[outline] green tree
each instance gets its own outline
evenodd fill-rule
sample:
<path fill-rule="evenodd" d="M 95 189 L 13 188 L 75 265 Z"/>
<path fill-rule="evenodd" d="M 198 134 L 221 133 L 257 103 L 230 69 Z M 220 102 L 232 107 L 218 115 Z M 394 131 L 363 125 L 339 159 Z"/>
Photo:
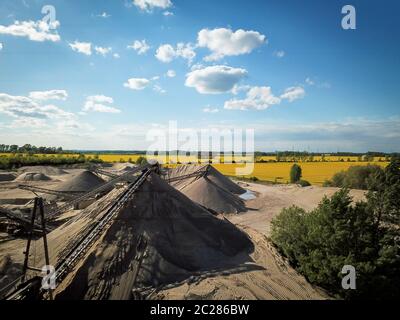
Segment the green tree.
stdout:
<path fill-rule="evenodd" d="M 148 163 L 146 158 L 142 156 L 139 156 L 136 161 L 135 163 L 140 166 L 143 165 L 147 164 Z"/>
<path fill-rule="evenodd" d="M 290 174 L 290 182 L 292 183 L 296 183 L 301 179 L 302 175 L 302 170 L 300 166 L 296 164 L 295 164 L 291 167 Z"/>
<path fill-rule="evenodd" d="M 297 207 L 285 209 L 272 221 L 271 240 L 296 268 L 311 282 L 322 286 L 333 294 L 347 299 L 360 298 L 373 298 L 377 299 L 392 298 L 398 298 L 400 294 L 400 199 L 400 162 L 396 159 L 383 171 L 377 171 L 368 180 L 368 192 L 365 201 L 353 203 L 347 189 L 342 189 L 330 198 L 324 198 L 316 209 L 309 212 Z M 344 290 L 341 286 L 342 277 L 341 272 L 344 265 L 351 265 L 355 267 L 357 274 L 357 290 Z"/>

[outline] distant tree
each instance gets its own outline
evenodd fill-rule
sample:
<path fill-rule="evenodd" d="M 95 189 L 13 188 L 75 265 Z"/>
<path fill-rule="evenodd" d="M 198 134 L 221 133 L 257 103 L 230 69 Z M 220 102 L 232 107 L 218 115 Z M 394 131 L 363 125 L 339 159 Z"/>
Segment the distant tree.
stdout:
<path fill-rule="evenodd" d="M 140 166 L 143 165 L 147 164 L 148 163 L 146 158 L 142 156 L 139 156 L 136 161 L 135 163 Z"/>
<path fill-rule="evenodd" d="M 367 190 L 368 188 L 368 180 L 373 176 L 379 172 L 383 173 L 383 169 L 379 166 L 375 165 L 366 165 L 362 166 L 352 166 L 346 171 L 342 171 L 335 174 L 330 180 L 325 183 L 325 186 L 330 186 L 344 188 L 358 189 Z"/>
<path fill-rule="evenodd" d="M 301 179 L 302 175 L 302 170 L 300 166 L 296 164 L 295 164 L 291 167 L 290 174 L 290 182 L 292 183 L 296 183 Z"/>

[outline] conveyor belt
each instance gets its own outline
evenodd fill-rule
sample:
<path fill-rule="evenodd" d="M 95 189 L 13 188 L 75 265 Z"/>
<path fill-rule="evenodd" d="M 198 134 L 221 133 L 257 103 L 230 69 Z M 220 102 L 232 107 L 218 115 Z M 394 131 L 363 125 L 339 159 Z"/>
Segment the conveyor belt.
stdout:
<path fill-rule="evenodd" d="M 52 190 L 44 188 L 34 186 L 24 185 L 21 184 L 16 187 L 19 189 L 30 191 L 36 193 L 41 193 L 48 194 L 65 197 L 66 198 L 73 198 L 77 196 L 78 195 L 80 195 L 84 192 L 66 191 L 60 191 Z"/>
<path fill-rule="evenodd" d="M 111 180 L 91 191 L 68 202 L 61 206 L 55 211 L 48 214 L 48 218 L 53 218 L 59 215 L 72 207 L 76 204 L 88 198 L 95 196 L 95 195 L 104 191 L 113 186 L 117 183 L 123 180 L 129 180 L 134 174 L 149 168 L 153 166 L 149 165 L 145 165 L 136 168 L 115 178 Z"/>
<path fill-rule="evenodd" d="M 126 191 L 121 194 L 118 198 L 104 214 L 100 220 L 94 225 L 80 241 L 78 241 L 68 254 L 58 262 L 55 268 L 56 272 L 56 279 L 57 283 L 61 282 L 80 259 L 100 236 L 105 229 L 116 215 L 123 209 L 138 189 L 154 169 L 154 166 L 147 166 L 141 167 L 142 173 L 135 181 L 130 184 Z M 37 292 L 38 279 L 34 280 L 30 280 L 21 284 L 5 298 L 8 300 L 23 300 L 32 299 L 32 294 L 40 296 L 45 295 L 44 291 L 40 289 L 40 293 Z"/>
<path fill-rule="evenodd" d="M 165 180 L 169 183 L 177 181 L 183 180 L 194 177 L 201 177 L 207 174 L 207 170 L 201 169 L 193 173 L 185 175 L 169 178 L 168 178 Z"/>
<path fill-rule="evenodd" d="M 17 213 L 5 208 L 0 207 L 0 215 L 4 216 L 9 219 L 16 222 L 22 226 L 27 228 L 31 226 L 31 222 L 30 219 L 26 218 L 20 214 Z M 36 229 L 41 229 L 41 225 L 40 225 L 36 223 L 34 225 Z M 48 227 L 47 227 L 47 229 L 52 229 Z"/>
<path fill-rule="evenodd" d="M 120 175 L 116 174 L 97 168 L 92 168 L 91 171 L 98 174 L 106 176 L 112 178 L 116 178 Z"/>
<path fill-rule="evenodd" d="M 77 243 L 68 255 L 57 264 L 56 268 L 56 279 L 59 284 L 78 260 L 101 234 L 102 232 L 115 215 L 121 211 L 133 195 L 146 179 L 152 170 L 153 169 L 146 169 L 138 178 L 136 181 L 131 183 L 128 188 L 107 211 L 99 221 L 92 228 L 83 239 L 83 240 Z"/>

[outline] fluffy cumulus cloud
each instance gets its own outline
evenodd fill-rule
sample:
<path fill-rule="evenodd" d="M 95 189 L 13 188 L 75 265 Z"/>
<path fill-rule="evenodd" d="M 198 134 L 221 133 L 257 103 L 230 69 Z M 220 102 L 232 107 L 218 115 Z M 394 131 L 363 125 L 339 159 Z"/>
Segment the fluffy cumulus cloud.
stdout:
<path fill-rule="evenodd" d="M 42 119 L 43 121 L 47 119 L 60 119 L 64 120 L 73 118 L 75 116 L 71 113 L 67 112 L 60 108 L 54 105 L 44 105 L 40 103 L 40 102 L 29 97 L 21 96 L 15 96 L 4 93 L 0 93 L 0 112 L 14 118 L 23 119 L 27 121 L 30 119 Z"/>
<path fill-rule="evenodd" d="M 169 44 L 163 44 L 158 48 L 155 57 L 159 60 L 166 63 L 171 62 L 175 57 L 175 49 Z"/>
<path fill-rule="evenodd" d="M 122 112 L 118 109 L 110 105 L 114 103 L 114 102 L 113 98 L 102 95 L 96 95 L 92 96 L 87 96 L 85 104 L 82 111 L 87 112 L 91 112 L 110 113 L 118 113 Z"/>
<path fill-rule="evenodd" d="M 29 93 L 29 98 L 40 101 L 53 100 L 65 100 L 69 97 L 67 91 L 63 90 L 50 90 L 48 91 L 34 91 Z"/>
<path fill-rule="evenodd" d="M 246 98 L 242 99 L 232 99 L 225 102 L 224 107 L 225 109 L 238 110 L 263 110 L 273 105 L 278 104 L 282 101 L 280 98 L 273 95 L 271 88 L 263 86 L 264 87 L 253 87 L 249 89 L 246 95 Z"/>
<path fill-rule="evenodd" d="M 150 48 L 150 47 L 146 42 L 146 40 L 135 40 L 133 44 L 126 47 L 129 49 L 132 49 L 136 51 L 139 55 L 145 54 Z"/>
<path fill-rule="evenodd" d="M 20 37 L 27 37 L 29 40 L 41 42 L 46 41 L 50 41 L 55 42 L 60 41 L 60 37 L 58 33 L 57 34 L 57 29 L 60 25 L 59 21 L 55 21 L 50 23 L 42 20 L 36 21 L 16 21 L 12 24 L 7 26 L 0 25 L 0 34 L 2 34 Z"/>
<path fill-rule="evenodd" d="M 155 55 L 158 60 L 165 63 L 169 63 L 170 62 L 176 58 L 180 57 L 187 60 L 190 64 L 196 56 L 195 47 L 189 43 L 185 44 L 186 43 L 178 43 L 176 47 L 171 46 L 173 45 L 168 44 L 164 44 L 160 46 L 157 50 Z"/>
<path fill-rule="evenodd" d="M 166 9 L 172 6 L 174 4 L 169 0 L 133 0 L 133 4 L 137 7 L 144 11 L 151 11 L 156 8 L 162 9 Z"/>
<path fill-rule="evenodd" d="M 142 90 L 146 88 L 150 83 L 150 80 L 145 78 L 129 78 L 125 84 L 124 82 L 124 87 L 134 90 Z"/>
<path fill-rule="evenodd" d="M 235 56 L 249 53 L 266 42 L 266 37 L 258 32 L 254 31 L 247 31 L 240 29 L 234 32 L 230 29 L 224 28 L 218 28 L 213 30 L 203 29 L 198 33 L 198 46 L 201 47 L 208 48 L 212 53 L 204 59 L 207 61 L 213 61 L 218 60 L 226 56 Z"/>
<path fill-rule="evenodd" d="M 84 54 L 90 56 L 92 53 L 92 44 L 88 42 L 82 42 L 76 41 L 72 43 L 69 43 L 69 45 L 73 51 Z"/>
<path fill-rule="evenodd" d="M 104 56 L 105 56 L 112 52 L 112 48 L 110 47 L 104 47 L 96 46 L 95 49 L 96 53 L 101 55 Z"/>
<path fill-rule="evenodd" d="M 173 70 L 168 70 L 166 74 L 166 76 L 170 78 L 174 78 L 176 76 L 176 72 Z"/>
<path fill-rule="evenodd" d="M 240 68 L 234 68 L 229 66 L 218 65 L 214 66 L 210 66 L 205 68 L 195 70 L 188 73 L 185 84 L 186 86 L 195 88 L 199 93 L 204 94 L 217 94 L 229 92 L 244 78 L 247 76 L 247 70 Z"/>
<path fill-rule="evenodd" d="M 0 41 L 0 52 L 3 48 L 3 45 Z"/>
<path fill-rule="evenodd" d="M 295 101 L 295 100 L 304 98 L 305 94 L 305 91 L 303 87 L 298 86 L 296 87 L 291 87 L 286 89 L 284 93 L 280 96 L 281 99 L 285 99 L 291 102 Z"/>
<path fill-rule="evenodd" d="M 271 87 L 265 86 L 256 86 L 252 87 L 248 86 L 243 86 L 235 85 L 232 91 L 233 94 L 238 95 L 242 91 L 246 91 L 246 96 L 242 99 L 234 98 L 229 100 L 225 102 L 224 107 L 225 109 L 234 110 L 264 110 L 270 107 L 270 106 L 280 104 L 284 100 L 288 100 L 290 103 L 305 96 L 305 91 L 303 87 L 290 87 L 285 90 L 283 94 L 279 96 L 275 96 L 272 92 Z"/>

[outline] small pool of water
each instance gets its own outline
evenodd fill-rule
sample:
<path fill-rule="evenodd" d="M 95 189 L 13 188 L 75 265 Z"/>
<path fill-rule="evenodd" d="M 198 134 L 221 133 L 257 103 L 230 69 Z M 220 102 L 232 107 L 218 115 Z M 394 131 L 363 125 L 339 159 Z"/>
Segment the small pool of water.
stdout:
<path fill-rule="evenodd" d="M 246 200 L 251 200 L 256 198 L 255 194 L 252 191 L 248 190 L 247 189 L 246 193 L 243 194 L 239 196 L 241 199 Z"/>

